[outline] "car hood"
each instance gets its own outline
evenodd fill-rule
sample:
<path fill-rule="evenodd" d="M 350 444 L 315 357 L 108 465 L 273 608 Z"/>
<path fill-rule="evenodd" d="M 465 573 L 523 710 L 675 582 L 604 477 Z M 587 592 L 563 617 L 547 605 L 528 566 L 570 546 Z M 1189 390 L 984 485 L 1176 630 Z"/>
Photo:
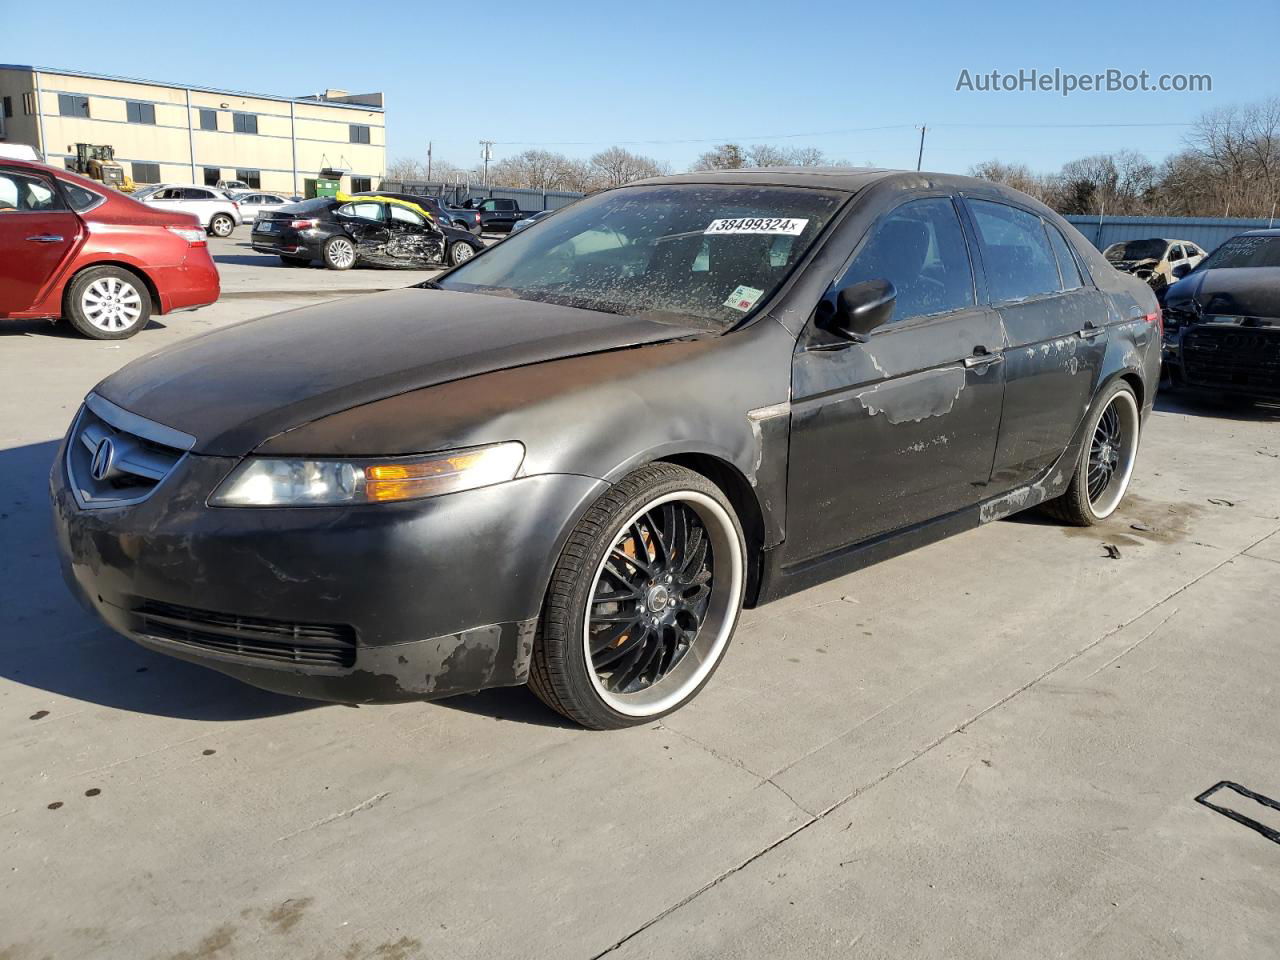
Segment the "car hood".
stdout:
<path fill-rule="evenodd" d="M 94 391 L 129 411 L 194 436 L 194 453 L 241 457 L 274 435 L 336 412 L 409 391 L 490 372 L 551 360 L 707 334 L 704 330 L 543 303 L 470 293 L 412 288 L 353 298 L 261 318 L 194 339 L 133 362 L 99 384 Z"/>
<path fill-rule="evenodd" d="M 1214 315 L 1249 317 L 1280 318 L 1280 267 L 1243 267 L 1237 268 L 1197 270 L 1170 286 L 1166 295 L 1167 309 L 1190 313 L 1196 312 L 1191 302 L 1198 303 L 1199 311 L 1207 316 Z"/>
<path fill-rule="evenodd" d="M 1132 272 L 1138 269 L 1149 268 L 1155 267 L 1160 263 L 1160 259 L 1150 258 L 1145 259 L 1133 260 L 1124 260 L 1108 261 L 1114 267 L 1119 270 L 1126 272 Z"/>

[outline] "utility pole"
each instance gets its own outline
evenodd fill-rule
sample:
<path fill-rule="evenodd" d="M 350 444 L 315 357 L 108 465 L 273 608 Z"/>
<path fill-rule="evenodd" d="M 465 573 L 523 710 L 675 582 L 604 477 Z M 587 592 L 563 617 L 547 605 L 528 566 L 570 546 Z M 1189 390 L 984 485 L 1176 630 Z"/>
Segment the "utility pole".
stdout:
<path fill-rule="evenodd" d="M 916 171 L 921 171 L 924 144 L 927 127 L 922 125 L 918 128 L 920 131 L 920 139 Z"/>
<path fill-rule="evenodd" d="M 495 141 L 485 140 L 481 140 L 482 152 L 481 156 L 483 163 L 483 184 L 486 191 L 489 185 L 488 172 L 488 167 L 492 157 L 492 147 Z"/>
<path fill-rule="evenodd" d="M 427 174 L 426 178 L 429 183 L 432 178 L 432 142 L 429 140 L 427 152 Z"/>

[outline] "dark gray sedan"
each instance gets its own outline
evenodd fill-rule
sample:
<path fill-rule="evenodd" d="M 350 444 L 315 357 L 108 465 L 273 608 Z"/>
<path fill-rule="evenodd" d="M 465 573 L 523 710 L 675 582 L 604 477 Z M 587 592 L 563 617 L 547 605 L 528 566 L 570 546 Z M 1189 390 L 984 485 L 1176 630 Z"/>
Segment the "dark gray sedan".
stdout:
<path fill-rule="evenodd" d="M 1148 286 L 1116 271 L 1066 222 L 1030 197 L 976 179 L 874 170 L 741 170 L 663 178 L 599 193 L 490 248 L 431 283 L 256 320 L 136 361 L 96 386 L 73 421 L 50 478 L 59 540 L 69 583 L 112 627 L 141 644 L 295 696 L 354 701 L 432 698 L 527 682 L 553 708 L 591 728 L 646 723 L 690 701 L 723 660 L 741 610 L 1037 504 L 1070 524 L 1092 524 L 1115 512 L 1128 486 L 1160 366 L 1159 310 Z"/>

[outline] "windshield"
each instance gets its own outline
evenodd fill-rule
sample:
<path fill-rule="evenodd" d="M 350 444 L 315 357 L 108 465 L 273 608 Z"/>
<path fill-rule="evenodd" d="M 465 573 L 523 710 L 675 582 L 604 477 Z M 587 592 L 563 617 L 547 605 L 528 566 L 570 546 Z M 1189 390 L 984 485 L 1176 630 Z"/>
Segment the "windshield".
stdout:
<path fill-rule="evenodd" d="M 438 283 L 444 289 L 481 292 L 674 322 L 700 321 L 719 330 L 736 324 L 777 289 L 845 199 L 841 194 L 799 188 L 701 184 L 623 188 L 580 200 L 534 230 L 518 231 L 479 258 L 456 269 Z"/>
<path fill-rule="evenodd" d="M 1280 267 L 1280 236 L 1240 235 L 1227 241 L 1220 246 L 1199 265 L 1201 269 L 1253 267 Z"/>
<path fill-rule="evenodd" d="M 152 185 L 136 189 L 132 195 L 136 199 L 138 199 L 150 195 L 161 189 L 162 185 Z"/>
<path fill-rule="evenodd" d="M 1104 251 L 1104 257 L 1111 262 L 1152 259 L 1162 259 L 1168 244 L 1164 239 L 1142 239 L 1112 244 Z"/>

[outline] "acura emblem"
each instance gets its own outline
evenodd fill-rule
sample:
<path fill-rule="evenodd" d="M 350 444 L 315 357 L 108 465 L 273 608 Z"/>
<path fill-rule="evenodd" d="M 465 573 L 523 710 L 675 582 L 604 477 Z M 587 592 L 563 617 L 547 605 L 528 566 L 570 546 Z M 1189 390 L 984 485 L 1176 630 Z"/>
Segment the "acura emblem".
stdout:
<path fill-rule="evenodd" d="M 90 466 L 90 471 L 93 478 L 98 481 L 104 481 L 110 474 L 114 465 L 115 449 L 114 444 L 110 438 L 104 438 L 99 441 L 94 451 Z"/>

